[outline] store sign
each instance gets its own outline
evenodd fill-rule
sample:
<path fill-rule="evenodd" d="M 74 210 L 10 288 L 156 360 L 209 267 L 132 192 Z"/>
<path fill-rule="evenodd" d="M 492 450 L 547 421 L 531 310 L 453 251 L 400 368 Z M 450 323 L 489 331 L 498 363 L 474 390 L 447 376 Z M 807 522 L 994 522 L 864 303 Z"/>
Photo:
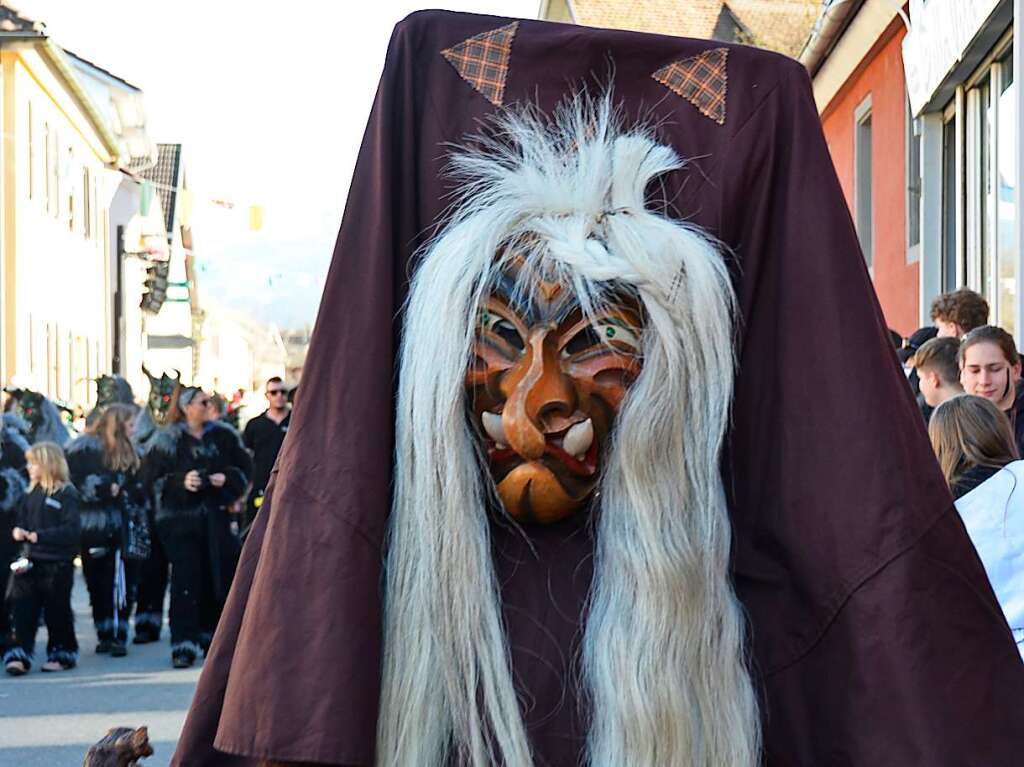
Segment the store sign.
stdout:
<path fill-rule="evenodd" d="M 918 115 L 948 75 L 961 59 L 973 39 L 998 4 L 999 0 L 911 0 L 910 8 L 911 28 L 902 44 L 906 83 L 913 113 Z"/>

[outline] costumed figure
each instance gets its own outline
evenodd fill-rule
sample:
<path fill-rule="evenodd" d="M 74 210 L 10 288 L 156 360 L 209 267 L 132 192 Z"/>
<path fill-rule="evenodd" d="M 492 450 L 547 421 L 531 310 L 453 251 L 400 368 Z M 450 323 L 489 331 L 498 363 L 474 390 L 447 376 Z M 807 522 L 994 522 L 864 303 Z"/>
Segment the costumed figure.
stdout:
<path fill-rule="evenodd" d="M 0 655 L 4 652 L 10 629 L 10 605 L 8 601 L 8 565 L 17 558 L 18 544 L 12 539 L 16 510 L 28 484 L 25 454 L 30 447 L 27 439 L 28 425 L 14 413 L 4 413 L 0 422 Z"/>
<path fill-rule="evenodd" d="M 71 438 L 71 433 L 61 414 L 62 409 L 43 394 L 29 389 L 8 387 L 4 389 L 15 401 L 14 412 L 23 419 L 28 426 L 28 439 L 31 445 L 40 442 L 52 442 L 64 447 Z"/>
<path fill-rule="evenodd" d="M 126 379 L 119 375 L 102 375 L 96 379 L 97 391 L 97 398 L 93 408 L 86 417 L 86 428 L 90 427 L 108 405 L 113 404 L 122 404 L 138 409 L 134 397 L 134 393 L 130 384 Z"/>
<path fill-rule="evenodd" d="M 165 599 L 169 577 L 169 566 L 167 557 L 159 538 L 155 533 L 153 488 L 149 483 L 144 483 L 147 499 L 147 519 L 150 532 L 150 554 L 139 563 L 139 580 L 134 625 L 133 643 L 142 644 L 157 641 L 162 629 Z M 140 453 L 144 453 L 150 441 L 169 420 L 182 389 L 179 370 L 173 377 L 165 373 L 156 378 L 144 365 L 143 370 L 150 382 L 150 390 L 145 407 L 141 409 L 135 423 L 133 438 Z"/>
<path fill-rule="evenodd" d="M 228 507 L 239 499 L 246 489 L 252 469 L 251 459 L 235 430 L 221 422 L 209 420 L 208 396 L 201 389 L 189 387 L 181 390 L 169 425 L 161 428 L 148 443 L 143 459 L 143 472 L 152 488 L 156 530 L 171 565 L 170 625 L 173 663 L 175 667 L 189 667 L 208 648 L 233 576 L 238 554 L 238 540 L 231 530 Z"/>
<path fill-rule="evenodd" d="M 1014 764 L 1024 730 L 1024 665 L 934 459 L 880 313 L 822 131 L 806 69 L 782 56 L 738 45 L 443 12 L 422 12 L 397 26 L 358 162 L 289 432 L 250 534 L 172 764 L 191 767 L 302 764 L 392 767 L 784 767 Z"/>
<path fill-rule="evenodd" d="M 89 592 L 93 618 L 98 640 L 96 652 L 120 657 L 126 654 L 128 621 L 134 603 L 138 574 L 137 563 L 148 555 L 147 493 L 141 481 L 139 456 L 131 437 L 136 413 L 134 406 L 116 403 L 106 405 L 88 428 L 87 432 L 71 442 L 66 450 L 71 479 L 80 494 L 81 550 L 83 571 Z"/>

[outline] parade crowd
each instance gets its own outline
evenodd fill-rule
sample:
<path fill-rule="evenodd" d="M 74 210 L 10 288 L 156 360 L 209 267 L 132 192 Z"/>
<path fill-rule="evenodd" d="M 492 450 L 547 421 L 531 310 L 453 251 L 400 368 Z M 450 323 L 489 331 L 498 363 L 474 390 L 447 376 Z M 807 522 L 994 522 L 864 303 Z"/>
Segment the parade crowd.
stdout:
<path fill-rule="evenodd" d="M 74 435 L 55 404 L 36 391 L 7 388 L 0 434 L 0 583 L 0 647 L 6 672 L 14 677 L 27 673 L 35 662 L 35 639 L 40 622 L 46 624 L 48 640 L 42 671 L 57 672 L 75 667 L 80 649 L 70 605 L 76 561 L 80 562 L 88 592 L 96 638 L 95 652 L 121 658 L 128 653 L 129 626 L 136 645 L 160 640 L 168 589 L 171 661 L 174 668 L 187 668 L 207 651 L 233 577 L 242 541 L 260 508 L 273 465 L 288 429 L 293 392 L 276 376 L 266 383 L 267 410 L 238 430 L 222 399 L 165 374 L 158 379 L 147 372 L 152 388 L 146 405 L 136 404 L 129 384 L 118 376 L 99 378 L 97 403 L 80 434 Z"/>
<path fill-rule="evenodd" d="M 89 595 L 98 653 L 119 657 L 128 653 L 129 625 L 134 644 L 160 640 L 168 588 L 171 661 L 175 668 L 188 668 L 208 649 L 230 586 L 244 536 L 260 509 L 269 478 L 289 425 L 291 392 L 278 377 L 266 382 L 267 410 L 238 431 L 220 399 L 165 374 L 159 378 L 150 375 L 151 390 L 146 406 L 137 405 L 127 382 L 115 376 L 99 379 L 97 403 L 80 435 L 74 436 L 53 403 L 34 390 L 7 389 L 0 435 L 0 561 L 10 564 L 0 607 L 0 645 L 7 674 L 27 674 L 35 661 L 35 637 L 41 621 L 47 626 L 48 640 L 42 671 L 62 671 L 76 666 L 79 650 L 71 607 L 75 562 L 80 562 Z M 893 340 L 924 419 L 939 466 L 955 500 L 973 492 L 1006 468 L 1024 464 L 1024 385 L 1021 359 L 1011 334 L 988 323 L 989 307 L 982 296 L 966 288 L 937 297 L 930 312 L 934 323 L 904 339 L 893 333 Z"/>

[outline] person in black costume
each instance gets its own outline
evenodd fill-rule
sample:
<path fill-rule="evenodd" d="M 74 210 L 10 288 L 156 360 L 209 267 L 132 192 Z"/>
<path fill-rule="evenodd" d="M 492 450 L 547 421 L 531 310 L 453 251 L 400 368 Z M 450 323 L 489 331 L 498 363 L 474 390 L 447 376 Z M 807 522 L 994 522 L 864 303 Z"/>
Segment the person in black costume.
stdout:
<path fill-rule="evenodd" d="M 252 470 L 251 460 L 237 433 L 227 425 L 209 419 L 208 397 L 200 388 L 187 388 L 179 395 L 170 425 L 161 429 L 148 444 L 143 460 L 143 476 L 151 484 L 155 505 L 154 515 L 157 533 L 171 564 L 171 589 L 170 620 L 173 666 L 180 668 L 191 666 L 200 652 L 208 648 L 232 579 L 239 549 L 238 539 L 231 530 L 227 508 L 245 492 Z"/>
<path fill-rule="evenodd" d="M 17 508 L 28 483 L 25 455 L 30 446 L 26 438 L 27 425 L 14 413 L 4 413 L 0 424 L 0 569 L 0 612 L 0 654 L 7 649 L 7 641 L 10 628 L 10 605 L 8 601 L 6 585 L 8 572 L 7 566 L 17 555 L 18 544 L 13 540 L 12 535 Z"/>
<path fill-rule="evenodd" d="M 69 444 L 67 455 L 71 478 L 81 496 L 81 546 L 83 570 L 88 588 L 98 643 L 95 651 L 119 657 L 126 655 L 127 629 L 136 577 L 136 568 L 126 566 L 129 526 L 146 525 L 146 498 L 138 474 L 140 459 L 131 438 L 135 409 L 125 404 L 108 405 L 94 420 L 88 431 Z"/>
<path fill-rule="evenodd" d="M 78 646 L 74 628 L 71 598 L 74 576 L 73 560 L 78 548 L 79 532 L 79 496 L 69 479 L 67 464 L 61 446 L 43 441 L 27 450 L 26 459 L 31 482 L 29 491 L 20 502 L 11 538 L 21 546 L 20 567 L 12 574 L 11 593 L 14 630 L 3 660 L 8 673 L 14 676 L 24 674 L 31 668 L 40 616 L 44 615 L 48 636 L 46 661 L 41 667 L 43 671 L 65 671 L 77 664 Z"/>
<path fill-rule="evenodd" d="M 165 599 L 169 577 L 169 566 L 166 554 L 158 537 L 155 533 L 150 536 L 150 551 L 148 557 L 138 563 L 138 584 L 133 643 L 140 644 L 158 641 L 162 629 Z M 174 378 L 165 373 L 157 378 L 143 366 L 143 370 L 150 382 L 150 391 L 146 406 L 142 408 L 136 420 L 133 438 L 140 453 L 144 453 L 150 441 L 158 434 L 161 427 L 167 425 L 175 403 L 181 391 L 180 372 Z M 156 531 L 153 516 L 152 488 L 147 484 L 149 530 Z"/>

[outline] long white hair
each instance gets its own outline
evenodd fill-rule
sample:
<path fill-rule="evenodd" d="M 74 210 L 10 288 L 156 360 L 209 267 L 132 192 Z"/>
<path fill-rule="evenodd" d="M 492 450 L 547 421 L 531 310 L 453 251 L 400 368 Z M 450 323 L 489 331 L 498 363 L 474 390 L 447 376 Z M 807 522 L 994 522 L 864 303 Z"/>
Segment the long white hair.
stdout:
<path fill-rule="evenodd" d="M 715 244 L 698 229 L 645 207 L 645 191 L 652 180 L 684 166 L 678 155 L 643 128 L 624 129 L 607 95 L 595 100 L 578 96 L 547 119 L 536 111 L 505 112 L 492 132 L 453 155 L 452 172 L 461 189 L 448 224 L 425 252 L 411 285 L 401 349 L 396 427 L 395 483 L 386 562 L 384 653 L 377 764 L 392 767 L 442 767 L 449 765 L 529 767 L 533 761 L 511 672 L 486 511 L 495 491 L 468 420 L 464 380 L 481 302 L 511 258 L 522 258 L 573 287 L 585 314 L 595 312 L 612 290 L 629 292 L 641 301 L 646 318 L 641 340 L 643 367 L 616 420 L 592 514 L 596 531 L 595 569 L 582 649 L 583 697 L 592 713 L 586 754 L 591 767 L 751 767 L 759 762 L 760 738 L 756 697 L 745 662 L 744 619 L 729 578 L 730 527 L 718 465 L 732 395 L 734 298 L 725 264 Z"/>

